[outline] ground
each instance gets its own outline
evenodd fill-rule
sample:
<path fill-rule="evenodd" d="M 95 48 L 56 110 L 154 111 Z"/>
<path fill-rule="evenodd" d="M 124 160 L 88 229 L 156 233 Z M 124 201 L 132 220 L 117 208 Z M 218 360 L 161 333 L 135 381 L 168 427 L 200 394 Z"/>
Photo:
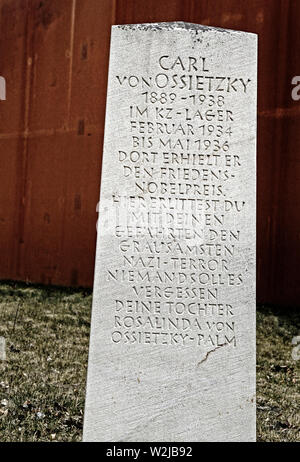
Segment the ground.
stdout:
<path fill-rule="evenodd" d="M 6 361 L 0 359 L 0 441 L 81 441 L 82 430 L 89 337 L 90 315 L 92 296 L 91 291 L 41 287 L 17 283 L 6 282 L 0 284 L 0 337 L 6 338 Z M 299 375 L 300 365 L 300 338 L 298 348 L 296 344 L 292 345 L 292 339 L 300 334 L 300 310 L 265 307 L 258 307 L 257 322 L 257 419 L 258 441 L 300 441 L 300 413 L 299 409 L 300 387 Z"/>
<path fill-rule="evenodd" d="M 268 307 L 258 307 L 257 313 L 257 441 L 276 442 L 300 442 L 300 313 L 300 309 Z M 293 338 L 296 344 L 292 344 Z"/>

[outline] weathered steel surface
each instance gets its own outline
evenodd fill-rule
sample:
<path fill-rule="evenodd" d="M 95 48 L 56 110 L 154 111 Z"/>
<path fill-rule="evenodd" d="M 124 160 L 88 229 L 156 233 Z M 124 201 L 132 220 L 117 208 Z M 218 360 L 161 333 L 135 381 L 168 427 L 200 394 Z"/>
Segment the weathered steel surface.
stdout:
<path fill-rule="evenodd" d="M 111 24 L 180 20 L 259 33 L 258 130 L 258 215 L 257 256 L 258 270 L 257 293 L 259 301 L 286 304 L 300 304 L 300 278 L 298 268 L 300 248 L 300 216 L 299 212 L 300 192 L 300 102 L 291 99 L 291 78 L 300 74 L 300 30 L 297 23 L 300 12 L 300 3 L 296 0 L 214 0 L 150 0 L 143 2 L 136 0 L 0 0 L 0 74 L 7 79 L 7 101 L 0 101 L 0 248 L 1 252 L 0 277 L 56 284 L 92 286 L 93 281 L 96 229 L 96 207 L 99 191 L 110 29 Z"/>

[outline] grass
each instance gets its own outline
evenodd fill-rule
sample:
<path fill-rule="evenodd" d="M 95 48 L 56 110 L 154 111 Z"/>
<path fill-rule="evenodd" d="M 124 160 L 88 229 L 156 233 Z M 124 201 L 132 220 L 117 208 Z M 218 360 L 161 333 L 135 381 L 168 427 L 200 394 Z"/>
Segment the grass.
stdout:
<path fill-rule="evenodd" d="M 283 309 L 267 307 L 259 307 L 257 315 L 257 441 L 274 442 L 300 442 L 300 336 L 298 345 L 292 345 L 292 339 L 300 334 L 300 309 Z"/>
<path fill-rule="evenodd" d="M 82 431 L 88 349 L 90 313 L 92 295 L 90 290 L 80 290 L 42 287 L 17 283 L 6 282 L 0 284 L 0 336 L 5 337 L 7 361 L 0 361 L 0 441 L 81 441 Z M 300 416 L 299 403 L 299 381 L 300 347 L 297 361 L 292 358 L 292 338 L 300 334 L 300 312 L 296 310 L 283 310 L 267 307 L 259 307 L 257 318 L 257 417 L 258 441 L 299 441 Z"/>
<path fill-rule="evenodd" d="M 91 299 L 91 291 L 38 287 L 17 284 L 0 284 L 0 336 L 7 338 L 7 361 L 0 361 L 0 441 L 77 441 L 81 440 L 85 392 L 86 369 L 88 354 L 89 330 Z"/>

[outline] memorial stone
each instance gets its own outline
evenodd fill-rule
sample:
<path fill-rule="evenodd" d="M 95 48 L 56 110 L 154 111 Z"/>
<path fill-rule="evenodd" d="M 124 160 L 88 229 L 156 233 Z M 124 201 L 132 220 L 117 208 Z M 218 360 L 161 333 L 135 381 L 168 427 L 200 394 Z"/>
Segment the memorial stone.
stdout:
<path fill-rule="evenodd" d="M 114 26 L 112 29 L 95 274 L 84 430 L 84 441 L 255 441 L 255 237 L 256 215 L 256 108 L 257 38 L 255 34 L 179 22 Z"/>

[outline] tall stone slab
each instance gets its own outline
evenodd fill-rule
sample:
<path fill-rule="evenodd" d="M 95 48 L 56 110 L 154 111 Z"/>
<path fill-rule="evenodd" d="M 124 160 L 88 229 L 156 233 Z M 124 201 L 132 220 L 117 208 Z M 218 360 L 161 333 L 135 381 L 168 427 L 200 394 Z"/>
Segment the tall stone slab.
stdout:
<path fill-rule="evenodd" d="M 162 23 L 114 26 L 112 30 L 97 248 L 84 429 L 84 441 L 255 441 L 255 242 L 256 202 L 256 106 L 257 38 L 254 34 L 183 23 Z"/>

